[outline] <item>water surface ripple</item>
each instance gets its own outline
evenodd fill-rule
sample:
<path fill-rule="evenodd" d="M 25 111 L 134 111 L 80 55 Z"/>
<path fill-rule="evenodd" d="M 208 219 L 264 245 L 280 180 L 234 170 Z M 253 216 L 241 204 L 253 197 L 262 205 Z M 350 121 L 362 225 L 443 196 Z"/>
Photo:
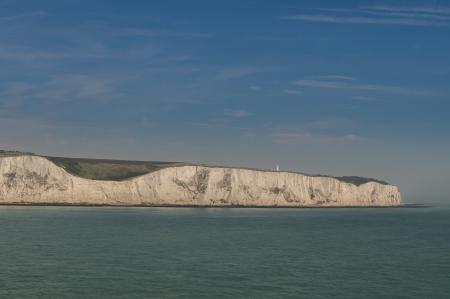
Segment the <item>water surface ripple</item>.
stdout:
<path fill-rule="evenodd" d="M 238 209 L 192 208 L 109 208 L 79 207 L 4 207 L 0 208 L 0 298 L 266 298 L 450 298 L 450 208 L 336 209 Z"/>

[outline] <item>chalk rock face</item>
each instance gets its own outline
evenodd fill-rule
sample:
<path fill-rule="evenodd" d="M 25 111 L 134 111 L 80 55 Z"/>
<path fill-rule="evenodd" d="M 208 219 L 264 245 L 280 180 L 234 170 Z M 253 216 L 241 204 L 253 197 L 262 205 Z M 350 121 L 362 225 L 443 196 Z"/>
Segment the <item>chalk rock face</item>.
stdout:
<path fill-rule="evenodd" d="M 130 205 L 160 205 L 229 206 L 392 206 L 401 204 L 401 196 L 396 186 L 370 182 L 358 186 L 329 177 L 315 177 L 297 173 L 264 171 L 236 168 L 193 166 L 183 166 L 169 167 L 124 181 L 109 181 L 84 179 L 70 174 L 44 157 L 33 156 L 0 157 L 0 203 L 47 204 Z"/>

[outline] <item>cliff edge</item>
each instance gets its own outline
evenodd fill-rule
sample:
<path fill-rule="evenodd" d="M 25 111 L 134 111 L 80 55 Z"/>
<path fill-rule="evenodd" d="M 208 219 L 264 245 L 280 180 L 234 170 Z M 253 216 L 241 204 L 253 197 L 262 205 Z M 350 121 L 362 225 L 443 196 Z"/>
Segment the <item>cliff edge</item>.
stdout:
<path fill-rule="evenodd" d="M 310 176 L 298 173 L 286 172 L 275 172 L 241 168 L 213 167 L 194 165 L 172 165 L 135 177 L 120 181 L 87 179 L 71 174 L 45 157 L 30 155 L 0 156 L 0 204 L 62 204 L 85 205 L 138 205 L 161 206 L 262 206 L 298 207 L 305 206 L 396 206 L 401 204 L 401 196 L 397 187 L 382 182 L 370 181 L 360 184 L 350 183 L 337 178 L 321 176 Z"/>

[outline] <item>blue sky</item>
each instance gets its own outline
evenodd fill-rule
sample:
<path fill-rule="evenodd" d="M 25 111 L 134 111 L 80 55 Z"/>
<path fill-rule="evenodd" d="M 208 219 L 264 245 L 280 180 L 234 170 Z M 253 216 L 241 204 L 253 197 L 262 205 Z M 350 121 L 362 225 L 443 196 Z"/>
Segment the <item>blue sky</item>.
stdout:
<path fill-rule="evenodd" d="M 14 148 L 52 155 L 130 159 L 210 162 L 220 164 L 271 167 L 278 163 L 284 169 L 335 175 L 357 175 L 381 178 L 398 185 L 408 201 L 445 201 L 450 194 L 450 113 L 450 1 L 214 1 L 28 1 L 0 0 L 0 148 Z"/>

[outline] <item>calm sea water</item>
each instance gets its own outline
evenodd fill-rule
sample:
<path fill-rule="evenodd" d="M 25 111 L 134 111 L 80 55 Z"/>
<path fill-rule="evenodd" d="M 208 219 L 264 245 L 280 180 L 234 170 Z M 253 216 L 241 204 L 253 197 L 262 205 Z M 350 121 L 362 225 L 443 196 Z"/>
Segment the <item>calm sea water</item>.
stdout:
<path fill-rule="evenodd" d="M 450 208 L 355 209 L 224 209 L 164 208 L 85 208 L 63 207 L 0 207 L 0 298 L 260 298 L 450 298 Z"/>

